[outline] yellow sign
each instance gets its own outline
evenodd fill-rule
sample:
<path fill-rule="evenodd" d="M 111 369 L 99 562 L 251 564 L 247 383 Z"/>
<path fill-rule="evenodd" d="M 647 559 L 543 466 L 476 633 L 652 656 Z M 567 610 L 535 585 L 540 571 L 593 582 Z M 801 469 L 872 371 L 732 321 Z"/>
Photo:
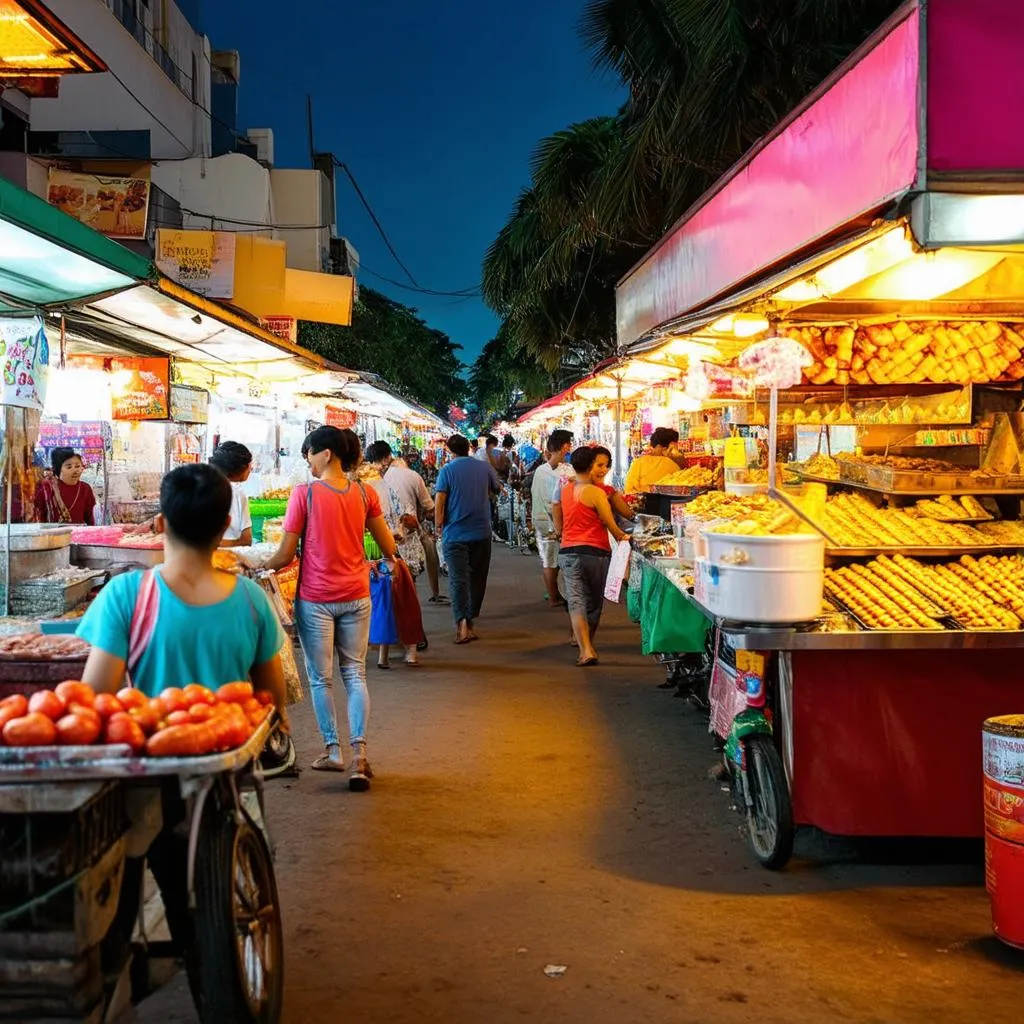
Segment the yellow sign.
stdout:
<path fill-rule="evenodd" d="M 157 230 L 156 265 L 169 278 L 192 291 L 210 298 L 231 299 L 234 294 L 236 235 L 230 232 L 161 229 Z"/>

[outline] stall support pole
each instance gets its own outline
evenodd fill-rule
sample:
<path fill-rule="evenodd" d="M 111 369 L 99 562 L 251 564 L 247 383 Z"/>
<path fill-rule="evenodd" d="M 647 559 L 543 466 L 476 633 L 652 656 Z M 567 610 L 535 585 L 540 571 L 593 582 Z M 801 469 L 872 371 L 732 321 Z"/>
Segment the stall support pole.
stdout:
<path fill-rule="evenodd" d="M 617 385 L 615 432 L 615 471 L 613 477 L 613 483 L 618 488 L 624 487 L 624 479 L 625 457 L 622 446 L 622 381 L 618 378 Z"/>
<path fill-rule="evenodd" d="M 6 522 L 5 527 L 5 544 L 4 595 L 3 612 L 5 619 L 10 613 L 10 606 L 11 536 L 12 498 L 12 483 L 10 469 L 10 433 L 8 420 L 8 410 L 0 406 L 5 418 L 3 444 L 3 473 L 5 489 Z"/>

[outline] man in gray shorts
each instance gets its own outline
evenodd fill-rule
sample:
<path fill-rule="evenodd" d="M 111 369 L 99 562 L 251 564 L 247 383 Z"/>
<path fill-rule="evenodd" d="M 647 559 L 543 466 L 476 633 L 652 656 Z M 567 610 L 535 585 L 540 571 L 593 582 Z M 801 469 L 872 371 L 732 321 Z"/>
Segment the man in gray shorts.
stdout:
<path fill-rule="evenodd" d="M 559 569 L 558 565 L 559 543 L 555 535 L 551 512 L 552 501 L 562 476 L 559 468 L 572 448 L 573 432 L 563 429 L 557 429 L 548 437 L 544 459 L 534 472 L 531 488 L 532 516 L 542 568 L 543 576 L 550 607 L 562 607 L 566 602 L 559 596 L 558 583 Z"/>

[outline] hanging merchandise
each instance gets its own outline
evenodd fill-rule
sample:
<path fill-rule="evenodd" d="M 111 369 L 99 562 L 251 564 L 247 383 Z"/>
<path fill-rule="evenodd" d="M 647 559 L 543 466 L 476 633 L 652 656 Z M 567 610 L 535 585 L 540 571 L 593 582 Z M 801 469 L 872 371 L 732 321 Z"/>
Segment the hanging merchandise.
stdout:
<path fill-rule="evenodd" d="M 3 386 L 0 392 L 0 401 L 3 405 L 42 410 L 44 405 L 49 365 L 49 346 L 42 320 L 38 317 L 25 318 L 0 318 L 0 356 L 3 360 Z"/>

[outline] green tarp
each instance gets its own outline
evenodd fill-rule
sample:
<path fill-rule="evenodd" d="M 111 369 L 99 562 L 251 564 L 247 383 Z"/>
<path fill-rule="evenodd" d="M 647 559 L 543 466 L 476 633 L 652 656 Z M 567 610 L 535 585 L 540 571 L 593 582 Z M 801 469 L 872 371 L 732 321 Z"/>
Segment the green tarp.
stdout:
<path fill-rule="evenodd" d="M 643 565 L 639 605 L 643 654 L 674 653 L 698 653 L 704 649 L 705 637 L 711 622 L 679 590 L 676 586 L 649 565 Z"/>

